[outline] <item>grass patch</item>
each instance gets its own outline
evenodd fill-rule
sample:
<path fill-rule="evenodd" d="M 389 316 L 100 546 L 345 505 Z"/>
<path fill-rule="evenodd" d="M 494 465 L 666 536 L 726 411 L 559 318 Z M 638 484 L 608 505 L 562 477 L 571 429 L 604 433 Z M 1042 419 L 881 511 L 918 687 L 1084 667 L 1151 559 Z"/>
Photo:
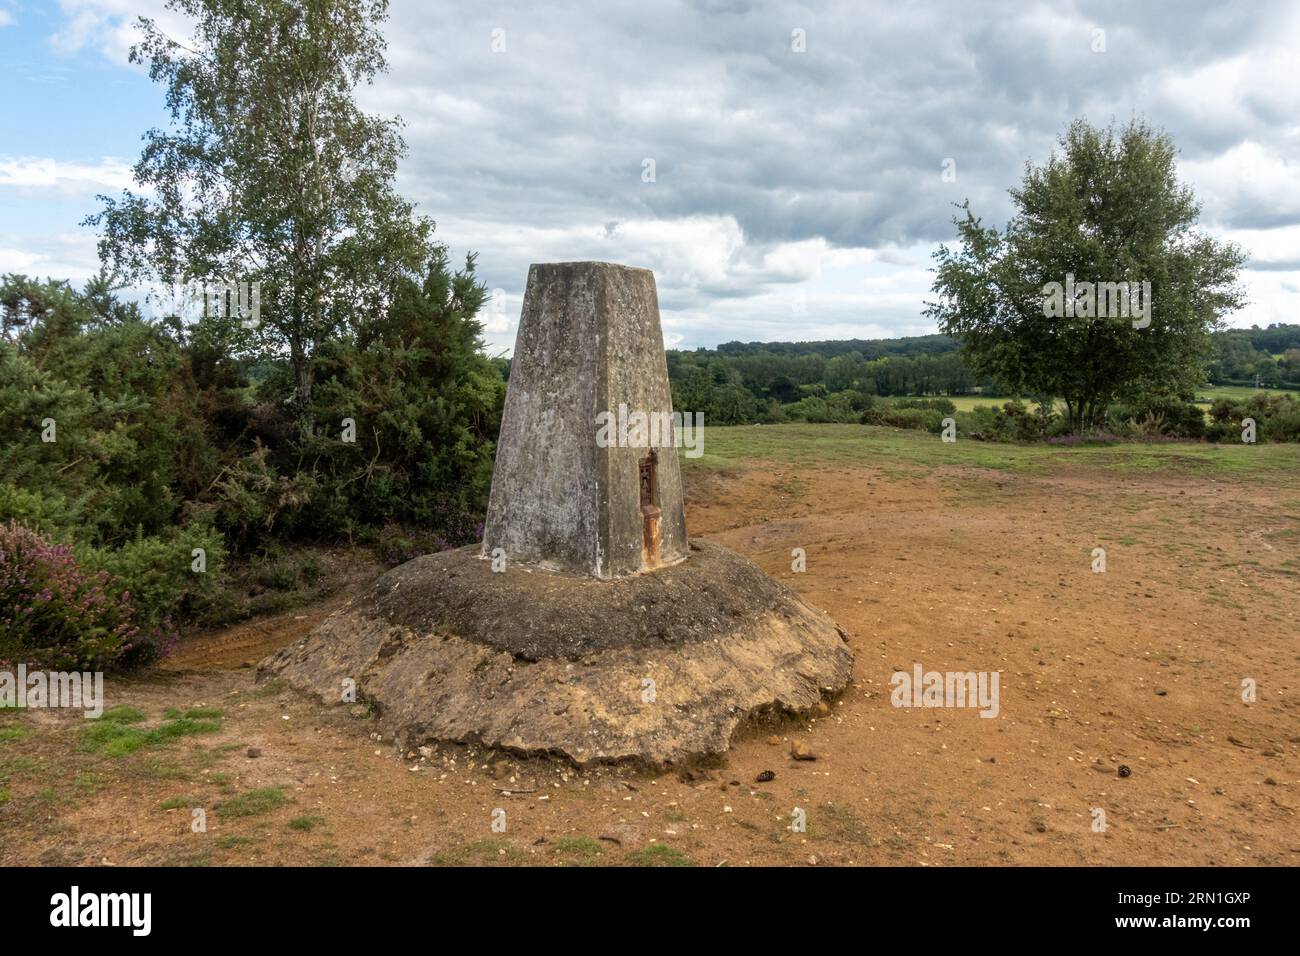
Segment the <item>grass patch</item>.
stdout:
<path fill-rule="evenodd" d="M 268 813 L 290 802 L 283 792 L 281 788 L 260 788 L 243 793 L 230 799 L 219 806 L 218 811 L 223 817 L 245 817 Z"/>
<path fill-rule="evenodd" d="M 94 770 L 87 770 L 78 771 L 74 780 L 74 787 L 81 794 L 87 796 L 93 796 L 109 783 L 108 777 Z"/>
<path fill-rule="evenodd" d="M 17 727 L 4 727 L 0 729 L 0 741 L 18 741 L 23 739 L 28 736 L 28 732 L 25 728 Z"/>
<path fill-rule="evenodd" d="M 692 867 L 696 865 L 686 854 L 679 850 L 666 844 L 656 843 L 628 854 L 627 861 L 631 865 L 647 867 Z"/>
<path fill-rule="evenodd" d="M 12 772 L 24 773 L 36 770 L 39 766 L 37 761 L 30 757 L 15 757 L 4 761 L 0 761 L 0 773 L 6 776 Z"/>
<path fill-rule="evenodd" d="M 1207 385 L 1195 390 L 1195 399 L 1197 404 L 1203 404 L 1207 405 L 1218 399 L 1244 400 L 1258 395 L 1289 394 L 1296 398 L 1300 397 L 1294 390 L 1271 388 L 1257 388 L 1250 386 L 1213 386 Z"/>
<path fill-rule="evenodd" d="M 0 805 L 7 803 L 11 798 L 11 794 L 9 790 L 0 790 Z"/>
<path fill-rule="evenodd" d="M 702 458 L 680 458 L 685 474 L 734 471 L 752 460 L 794 464 L 863 465 L 884 469 L 901 466 L 903 475 L 945 468 L 982 468 L 1012 473 L 1047 474 L 1072 468 L 1084 468 L 1123 473 L 1159 472 L 1251 477 L 1285 474 L 1289 478 L 1300 472 L 1300 443 L 1216 446 L 1207 442 L 1124 443 L 1072 446 L 983 442 L 960 438 L 950 444 L 927 432 L 850 424 L 784 424 L 711 427 Z"/>
<path fill-rule="evenodd" d="M 165 810 L 181 809 L 188 806 L 189 801 L 181 797 L 176 797 L 163 801 L 159 805 L 160 809 Z"/>
<path fill-rule="evenodd" d="M 147 719 L 145 713 L 136 708 L 126 705 L 118 705 L 104 710 L 99 720 L 124 724 L 132 724 L 142 722 Z"/>
<path fill-rule="evenodd" d="M 308 832 L 325 822 L 323 817 L 315 816 L 299 816 L 289 821 L 288 826 L 293 830 Z"/>
<path fill-rule="evenodd" d="M 552 848 L 552 853 L 557 856 L 564 857 L 570 862 L 589 863 L 601 855 L 602 848 L 599 842 L 589 837 L 569 837 L 558 840 Z"/>
<path fill-rule="evenodd" d="M 182 712 L 175 708 L 167 708 L 164 712 L 165 719 L 172 720 L 186 719 L 195 720 L 202 720 L 219 719 L 223 716 L 223 712 L 220 708 L 198 707 Z"/>
<path fill-rule="evenodd" d="M 147 718 L 140 710 L 126 706 L 119 706 L 105 711 L 99 719 L 91 723 L 82 731 L 81 742 L 82 749 L 114 757 L 122 757 L 143 749 L 151 749 L 162 746 L 181 737 L 214 732 L 220 729 L 219 721 L 193 718 L 183 715 L 165 721 L 156 728 L 145 728 L 136 726 Z"/>
<path fill-rule="evenodd" d="M 217 838 L 214 843 L 219 849 L 230 849 L 254 843 L 254 839 L 246 836 L 232 835 L 226 835 Z"/>
<path fill-rule="evenodd" d="M 500 839 L 485 839 L 434 854 L 428 860 L 429 865 L 440 866 L 462 866 L 504 862 L 517 863 L 523 860 L 524 854 L 507 841 Z"/>

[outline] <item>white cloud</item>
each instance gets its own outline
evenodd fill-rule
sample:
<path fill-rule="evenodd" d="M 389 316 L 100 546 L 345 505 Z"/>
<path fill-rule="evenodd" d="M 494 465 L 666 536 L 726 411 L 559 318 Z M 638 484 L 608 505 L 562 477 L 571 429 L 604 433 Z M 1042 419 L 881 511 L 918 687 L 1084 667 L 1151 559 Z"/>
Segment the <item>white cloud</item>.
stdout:
<path fill-rule="evenodd" d="M 17 273 L 42 278 L 68 279 L 78 283 L 96 274 L 99 268 L 95 236 L 88 230 L 78 232 L 67 232 L 41 236 L 0 234 L 0 274 Z"/>
<path fill-rule="evenodd" d="M 98 163 L 62 161 L 44 157 L 20 157 L 0 156 L 0 188 L 6 187 L 21 190 L 23 196 L 29 196 L 35 191 L 49 191 L 68 196 L 92 195 L 97 192 L 110 191 L 116 192 L 132 185 L 131 165 L 111 157 L 102 158 Z"/>
<path fill-rule="evenodd" d="M 172 35 L 179 38 L 188 35 L 185 19 L 166 9 L 165 0 L 59 0 L 59 6 L 65 19 L 50 37 L 51 46 L 60 54 L 71 55 L 92 47 L 113 63 L 127 65 L 129 47 L 139 40 L 137 17 L 151 18 Z"/>
<path fill-rule="evenodd" d="M 836 248 L 822 239 L 761 245 L 749 241 L 733 217 L 696 217 L 677 219 L 642 218 L 603 224 L 594 222 L 564 227 L 535 227 L 467 220 L 440 221 L 439 232 L 454 243 L 453 253 L 490 247 L 495 264 L 492 297 L 484 311 L 485 338 L 492 353 L 512 350 L 529 263 L 589 259 L 626 263 L 651 269 L 655 274 L 667 344 L 688 346 L 731 339 L 888 337 L 890 321 L 905 320 L 908 335 L 931 332 L 928 321 L 919 316 L 919 303 L 926 297 L 931 275 L 923 268 L 929 249 L 879 250 Z"/>
<path fill-rule="evenodd" d="M 1261 143 L 1246 141 L 1215 156 L 1180 163 L 1180 172 L 1192 186 L 1203 207 L 1202 221 L 1207 225 L 1230 226 L 1240 220 L 1281 225 L 1300 221 L 1300 160 L 1288 157 Z"/>
<path fill-rule="evenodd" d="M 1300 268 L 1287 271 L 1270 271 L 1244 270 L 1242 280 L 1250 300 L 1247 306 L 1229 318 L 1228 324 L 1233 327 L 1265 326 L 1275 323 L 1300 324 Z"/>

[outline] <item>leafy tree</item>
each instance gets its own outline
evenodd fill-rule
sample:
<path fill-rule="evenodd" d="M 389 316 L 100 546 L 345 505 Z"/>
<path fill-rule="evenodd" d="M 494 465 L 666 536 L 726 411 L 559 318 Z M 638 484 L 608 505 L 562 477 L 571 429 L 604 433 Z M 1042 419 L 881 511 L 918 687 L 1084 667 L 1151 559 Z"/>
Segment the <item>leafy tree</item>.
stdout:
<path fill-rule="evenodd" d="M 1256 348 L 1270 354 L 1281 353 L 1294 348 L 1300 348 L 1300 325 L 1273 323 L 1261 330 L 1258 326 L 1252 326 L 1248 333 L 1252 345 Z"/>
<path fill-rule="evenodd" d="M 260 283 L 260 333 L 266 346 L 286 354 L 292 371 L 292 398 L 298 435 L 309 436 L 316 355 L 323 343 L 361 314 L 382 313 L 401 277 L 418 277 L 430 257 L 432 226 L 392 189 L 398 159 L 405 151 L 398 120 L 367 116 L 354 103 L 354 89 L 385 69 L 384 41 L 377 29 L 386 16 L 387 0 L 169 0 L 168 6 L 194 21 L 194 36 L 186 43 L 168 36 L 150 19 L 140 18 L 145 38 L 131 49 L 132 62 L 147 64 L 152 79 L 165 85 L 172 122 L 168 130 L 151 129 L 133 175 L 144 193 L 102 198 L 106 208 L 86 221 L 103 229 L 99 255 L 126 281 Z"/>
<path fill-rule="evenodd" d="M 977 374 L 990 374 L 1015 393 L 1063 397 L 1075 433 L 1100 425 L 1111 402 L 1158 394 L 1186 394 L 1202 382 L 1212 332 L 1227 313 L 1245 304 L 1236 280 L 1245 255 L 1238 247 L 1216 242 L 1193 229 L 1200 210 L 1190 190 L 1177 181 L 1172 139 L 1138 120 L 1102 131 L 1079 119 L 1062 136 L 1059 149 L 1041 167 L 1027 164 L 1021 185 L 1009 191 L 1017 211 L 1003 231 L 985 227 L 965 202 L 963 216 L 954 217 L 961 248 L 939 247 L 933 291 L 940 297 L 925 310 L 946 333 L 963 338 L 966 357 Z M 1079 314 L 1097 310 L 1080 308 L 1072 315 L 1049 315 L 1044 301 L 1047 283 L 1065 283 L 1069 273 L 1076 283 L 1150 283 L 1150 326 L 1136 329 L 1130 317 Z"/>

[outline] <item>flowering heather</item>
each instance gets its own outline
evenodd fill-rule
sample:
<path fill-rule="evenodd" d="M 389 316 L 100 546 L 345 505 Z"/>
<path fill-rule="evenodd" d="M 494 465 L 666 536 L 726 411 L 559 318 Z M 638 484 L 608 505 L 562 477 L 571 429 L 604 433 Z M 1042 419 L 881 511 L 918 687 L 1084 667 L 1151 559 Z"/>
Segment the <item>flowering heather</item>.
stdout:
<path fill-rule="evenodd" d="M 57 669 L 103 669 L 139 665 L 156 659 L 161 654 L 163 635 L 146 632 L 135 624 L 135 611 L 129 592 L 114 589 L 114 581 L 107 573 L 82 571 L 68 545 L 56 544 L 13 520 L 0 528 L 0 658 L 21 657 Z"/>

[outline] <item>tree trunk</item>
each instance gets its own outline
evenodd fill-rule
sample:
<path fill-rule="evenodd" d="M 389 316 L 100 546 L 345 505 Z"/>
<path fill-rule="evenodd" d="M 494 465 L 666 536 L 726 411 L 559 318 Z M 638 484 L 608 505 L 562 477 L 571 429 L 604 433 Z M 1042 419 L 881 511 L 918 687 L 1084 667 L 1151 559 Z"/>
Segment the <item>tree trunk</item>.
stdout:
<path fill-rule="evenodd" d="M 1067 418 L 1072 434 L 1081 434 L 1082 429 L 1081 418 L 1081 409 L 1072 398 L 1064 398 L 1067 411 Z"/>
<path fill-rule="evenodd" d="M 312 436 L 314 429 L 312 395 L 314 380 L 314 370 L 312 358 L 296 348 L 291 351 L 291 363 L 294 380 L 294 414 L 299 440 L 304 441 Z"/>

